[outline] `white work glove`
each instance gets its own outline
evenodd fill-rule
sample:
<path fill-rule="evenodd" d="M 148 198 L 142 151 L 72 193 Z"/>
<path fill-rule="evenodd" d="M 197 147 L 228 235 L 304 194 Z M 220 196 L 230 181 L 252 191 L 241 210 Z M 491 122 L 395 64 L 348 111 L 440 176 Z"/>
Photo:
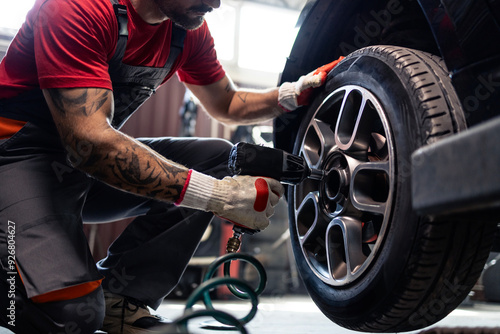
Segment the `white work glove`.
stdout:
<path fill-rule="evenodd" d="M 314 88 L 324 85 L 328 74 L 344 57 L 341 57 L 336 60 L 313 71 L 306 75 L 300 77 L 298 81 L 293 83 L 287 82 L 283 83 L 280 87 L 278 101 L 281 108 L 288 112 L 296 109 L 301 106 L 309 105 Z"/>
<path fill-rule="evenodd" d="M 181 207 L 192 208 L 212 212 L 216 215 L 233 223 L 258 231 L 265 229 L 269 224 L 269 218 L 274 214 L 274 208 L 278 203 L 279 199 L 284 193 L 284 188 L 279 181 L 270 178 L 247 176 L 242 175 L 230 177 L 225 177 L 222 181 L 212 177 L 190 169 L 190 173 L 183 190 L 181 197 L 175 204 Z"/>

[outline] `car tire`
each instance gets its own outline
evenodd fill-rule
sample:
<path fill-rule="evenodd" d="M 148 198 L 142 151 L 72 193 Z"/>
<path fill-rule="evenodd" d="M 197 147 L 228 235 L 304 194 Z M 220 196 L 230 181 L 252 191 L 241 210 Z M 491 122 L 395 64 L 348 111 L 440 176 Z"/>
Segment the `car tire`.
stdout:
<path fill-rule="evenodd" d="M 329 75 L 325 85 L 305 112 L 294 146 L 294 153 L 303 156 L 312 171 L 311 177 L 288 189 L 289 213 L 291 241 L 298 270 L 310 296 L 325 315 L 339 325 L 349 329 L 368 332 L 397 332 L 419 329 L 436 322 L 454 310 L 467 295 L 479 277 L 488 255 L 495 226 L 477 221 L 440 221 L 417 215 L 411 208 L 411 155 L 417 148 L 466 129 L 466 121 L 444 64 L 440 58 L 420 51 L 391 46 L 372 46 L 355 51 L 344 59 Z"/>

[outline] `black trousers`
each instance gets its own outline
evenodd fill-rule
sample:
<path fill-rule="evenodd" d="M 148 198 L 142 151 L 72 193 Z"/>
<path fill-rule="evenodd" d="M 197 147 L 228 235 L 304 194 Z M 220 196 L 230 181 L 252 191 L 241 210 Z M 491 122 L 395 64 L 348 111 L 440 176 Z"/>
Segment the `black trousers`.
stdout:
<path fill-rule="evenodd" d="M 210 213 L 176 207 L 170 204 L 130 194 L 108 186 L 69 166 L 66 162 L 67 155 L 60 143 L 59 137 L 52 132 L 28 122 L 20 131 L 10 138 L 0 142 L 0 257 L 1 269 L 0 278 L 3 283 L 16 271 L 24 281 L 16 286 L 16 296 L 19 300 L 18 305 L 26 305 L 31 297 L 105 277 L 103 287 L 113 292 L 141 300 L 153 308 L 157 308 L 163 299 L 177 284 L 213 215 Z M 227 162 L 231 143 L 218 139 L 182 138 L 143 138 L 139 140 L 169 159 L 199 171 L 220 178 L 228 175 Z M 88 248 L 87 241 L 82 229 L 82 223 L 96 223 L 112 221 L 137 216 L 109 248 L 107 257 L 95 264 Z M 5 310 L 11 300 L 5 299 L 11 286 L 6 284 L 0 284 L 0 307 Z M 17 268 L 11 268 L 9 260 L 9 233 L 13 233 L 15 258 Z M 78 152 L 69 152 L 74 161 L 78 161 Z M 0 323 L 7 322 L 3 311 L 0 315 Z M 22 318 L 22 310 L 18 309 L 17 320 Z"/>

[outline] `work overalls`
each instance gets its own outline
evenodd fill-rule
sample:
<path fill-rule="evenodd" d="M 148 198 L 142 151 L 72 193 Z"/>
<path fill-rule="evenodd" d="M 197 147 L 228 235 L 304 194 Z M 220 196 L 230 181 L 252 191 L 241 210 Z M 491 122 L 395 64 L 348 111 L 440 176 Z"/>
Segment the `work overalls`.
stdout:
<path fill-rule="evenodd" d="M 1 309 L 5 310 L 9 285 L 5 283 L 11 272 L 18 272 L 24 283 L 17 280 L 16 292 L 17 320 L 21 321 L 23 311 L 34 307 L 29 298 L 55 290 L 105 278 L 102 284 L 103 288 L 144 302 L 152 308 L 157 308 L 165 297 L 177 284 L 213 215 L 210 213 L 176 207 L 170 204 L 134 195 L 118 190 L 90 177 L 67 163 L 68 155 L 77 166 L 81 152 L 65 151 L 40 89 L 13 99 L 0 101 L 0 116 L 27 122 L 25 126 L 10 138 L 0 142 L 0 261 L 2 265 L 0 276 Z M 182 50 L 185 30 L 177 27 L 173 29 L 170 55 L 163 68 L 132 66 L 122 63 L 128 36 L 126 7 L 115 3 L 114 8 L 117 15 L 120 34 L 115 54 L 110 62 L 110 74 L 113 84 L 115 111 L 112 125 L 118 129 L 164 80 Z M 143 138 L 139 140 L 169 159 L 199 171 L 221 178 L 227 175 L 227 159 L 231 145 L 228 141 L 215 139 L 178 138 Z M 137 216 L 110 247 L 107 256 L 96 265 L 89 250 L 81 222 L 96 223 Z M 9 268 L 6 236 L 9 224 L 15 224 L 15 252 L 17 268 Z M 25 312 L 25 321 L 36 323 L 32 310 Z M 37 317 L 49 317 L 42 312 Z"/>

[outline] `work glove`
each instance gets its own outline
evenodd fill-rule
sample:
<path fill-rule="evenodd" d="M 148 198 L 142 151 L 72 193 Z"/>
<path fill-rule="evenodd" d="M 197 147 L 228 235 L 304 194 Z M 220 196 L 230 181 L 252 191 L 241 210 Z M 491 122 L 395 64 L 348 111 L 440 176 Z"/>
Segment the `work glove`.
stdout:
<path fill-rule="evenodd" d="M 180 198 L 175 204 L 181 207 L 192 208 L 212 212 L 216 215 L 233 223 L 257 231 L 264 230 L 269 224 L 269 218 L 274 214 L 274 208 L 278 203 L 280 198 L 284 193 L 284 188 L 279 181 L 269 178 L 240 175 L 231 177 L 225 177 L 222 181 L 212 177 L 190 169 L 189 175 Z"/>
<path fill-rule="evenodd" d="M 286 82 L 281 85 L 279 89 L 279 94 L 278 101 L 281 108 L 288 112 L 296 109 L 301 106 L 309 105 L 311 101 L 313 90 L 318 87 L 324 85 L 328 74 L 344 57 L 341 56 L 340 58 L 313 71 L 306 75 L 300 77 L 297 82 Z"/>

